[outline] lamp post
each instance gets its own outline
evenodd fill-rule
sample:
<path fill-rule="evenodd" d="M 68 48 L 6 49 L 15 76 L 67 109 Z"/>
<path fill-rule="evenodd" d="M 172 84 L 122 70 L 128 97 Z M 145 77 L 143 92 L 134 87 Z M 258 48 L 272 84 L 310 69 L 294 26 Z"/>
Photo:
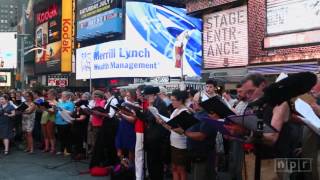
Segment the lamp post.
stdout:
<path fill-rule="evenodd" d="M 90 65 L 89 74 L 89 84 L 90 88 L 89 86 L 90 90 L 90 93 L 92 93 L 92 76 L 91 72 L 92 74 L 91 70 L 92 72 L 91 61 L 89 61 L 89 67 Z"/>

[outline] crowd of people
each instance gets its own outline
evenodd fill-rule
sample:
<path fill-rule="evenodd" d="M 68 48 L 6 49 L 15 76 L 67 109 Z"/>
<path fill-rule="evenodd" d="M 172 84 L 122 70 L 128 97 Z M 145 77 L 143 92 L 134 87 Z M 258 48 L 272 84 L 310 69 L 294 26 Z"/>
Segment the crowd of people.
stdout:
<path fill-rule="evenodd" d="M 264 76 L 260 74 L 249 74 L 237 85 L 236 96 L 218 87 L 217 82 L 213 80 L 207 80 L 203 90 L 174 90 L 170 92 L 164 87 L 158 87 L 141 85 L 134 89 L 120 89 L 119 94 L 116 95 L 112 88 L 97 89 L 92 92 L 78 92 L 74 93 L 67 91 L 58 92 L 54 89 L 39 91 L 11 91 L 0 96 L 0 137 L 3 141 L 5 156 L 10 154 L 10 144 L 24 142 L 25 152 L 31 154 L 35 154 L 35 147 L 41 147 L 43 153 L 68 156 L 78 160 L 86 158 L 90 160 L 89 169 L 103 167 L 112 173 L 125 172 L 129 174 L 126 179 L 130 178 L 140 180 L 147 178 L 154 180 L 162 180 L 171 176 L 174 180 L 185 180 L 190 178 L 194 180 L 235 179 L 255 179 L 254 169 L 256 165 L 256 159 L 259 159 L 261 166 L 260 170 L 262 179 L 319 179 L 318 172 L 318 162 L 319 136 L 304 125 L 297 115 L 291 109 L 291 104 L 285 102 L 277 106 L 266 106 L 263 112 L 263 120 L 278 131 L 274 133 L 262 133 L 258 138 L 255 133 L 236 124 L 227 124 L 223 126 L 229 133 L 223 133 L 221 129 L 206 121 L 201 121 L 201 117 L 206 117 L 214 121 L 224 118 L 218 111 L 205 111 L 201 103 L 211 98 L 216 97 L 237 115 L 243 115 L 250 111 L 248 104 L 262 97 L 268 84 Z M 275 158 L 301 158 L 313 158 L 312 171 L 308 173 L 298 173 L 276 172 L 273 164 Z M 179 127 L 172 127 L 167 124 L 164 117 L 173 119 L 183 112 L 187 112 L 199 118 L 199 122 L 186 129 Z M 314 100 L 309 104 L 320 117 L 320 83 L 317 83 L 309 94 Z M 152 109 L 156 109 L 157 113 L 153 113 Z"/>

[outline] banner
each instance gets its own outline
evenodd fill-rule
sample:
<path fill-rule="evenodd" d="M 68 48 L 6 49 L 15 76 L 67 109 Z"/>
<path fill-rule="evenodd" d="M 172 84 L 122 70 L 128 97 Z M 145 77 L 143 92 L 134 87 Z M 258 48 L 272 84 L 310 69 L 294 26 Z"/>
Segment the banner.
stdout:
<path fill-rule="evenodd" d="M 62 46 L 61 53 L 61 72 L 71 72 L 72 70 L 72 48 L 73 38 L 72 34 L 73 30 L 73 23 L 74 25 L 73 18 L 73 1 L 71 0 L 63 0 L 62 7 L 62 26 L 61 33 L 62 31 L 61 42 Z"/>

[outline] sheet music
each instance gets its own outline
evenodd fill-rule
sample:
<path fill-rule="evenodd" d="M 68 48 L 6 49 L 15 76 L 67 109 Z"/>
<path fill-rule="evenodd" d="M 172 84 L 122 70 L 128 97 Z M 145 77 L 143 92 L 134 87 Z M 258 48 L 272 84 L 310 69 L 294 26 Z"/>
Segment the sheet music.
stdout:
<path fill-rule="evenodd" d="M 300 113 L 303 117 L 301 118 L 307 126 L 313 130 L 313 131 L 319 135 L 320 135 L 320 120 L 318 116 L 315 113 L 310 105 L 304 101 L 299 98 L 295 101 L 295 107 L 298 113 Z"/>
<path fill-rule="evenodd" d="M 64 109 L 60 107 L 58 107 L 60 114 L 63 120 L 69 123 L 73 123 L 71 122 L 75 119 L 72 117 L 71 116 L 71 112 Z"/>
<path fill-rule="evenodd" d="M 279 82 L 279 81 L 288 77 L 288 75 L 284 73 L 281 73 L 277 78 L 275 82 Z"/>
<path fill-rule="evenodd" d="M 11 105 L 15 108 L 13 109 L 17 109 L 19 107 L 16 105 L 11 101 L 9 101 L 10 105 Z"/>
<path fill-rule="evenodd" d="M 170 118 L 166 118 L 168 117 L 163 116 L 159 113 L 158 109 L 152 106 L 150 106 L 149 108 L 148 106 L 149 111 L 155 116 L 158 116 L 167 123 L 169 120 L 170 122 Z"/>

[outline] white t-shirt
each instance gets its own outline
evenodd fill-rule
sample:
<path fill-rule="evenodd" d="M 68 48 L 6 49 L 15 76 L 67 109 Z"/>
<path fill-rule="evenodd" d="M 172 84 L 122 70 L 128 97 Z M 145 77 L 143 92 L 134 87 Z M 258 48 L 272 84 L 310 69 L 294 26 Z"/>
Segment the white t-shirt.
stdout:
<path fill-rule="evenodd" d="M 172 146 L 179 149 L 187 149 L 187 137 L 185 135 L 181 135 L 173 131 L 172 130 L 170 136 L 170 140 L 171 146 Z M 181 112 L 189 110 L 187 108 L 183 108 L 181 109 L 175 109 L 171 115 L 170 118 L 171 119 L 175 117 L 181 113 Z"/>

